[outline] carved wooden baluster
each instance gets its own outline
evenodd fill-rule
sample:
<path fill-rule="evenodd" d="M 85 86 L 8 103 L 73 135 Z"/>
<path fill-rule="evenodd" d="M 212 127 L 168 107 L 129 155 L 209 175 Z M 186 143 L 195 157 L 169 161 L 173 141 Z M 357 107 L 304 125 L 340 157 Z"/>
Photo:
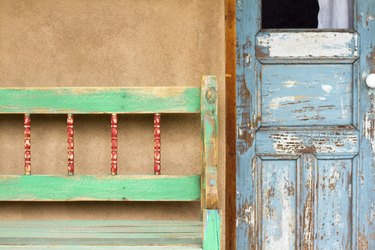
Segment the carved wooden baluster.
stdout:
<path fill-rule="evenodd" d="M 118 148 L 118 132 L 117 127 L 118 121 L 117 114 L 112 114 L 111 117 L 111 174 L 113 175 L 117 175 L 117 171 L 118 167 L 117 163 L 118 153 L 117 154 Z"/>
<path fill-rule="evenodd" d="M 68 114 L 67 117 L 67 125 L 68 143 L 68 175 L 74 175 L 74 131 L 73 122 L 74 124 L 73 114 Z"/>
<path fill-rule="evenodd" d="M 24 165 L 25 163 L 24 167 L 25 175 L 31 175 L 31 126 L 30 128 L 31 124 L 30 114 L 25 114 L 24 117 Z"/>
<path fill-rule="evenodd" d="M 160 130 L 161 115 L 157 113 L 155 114 L 154 115 L 154 174 L 156 175 L 160 175 L 161 173 L 161 128 Z"/>

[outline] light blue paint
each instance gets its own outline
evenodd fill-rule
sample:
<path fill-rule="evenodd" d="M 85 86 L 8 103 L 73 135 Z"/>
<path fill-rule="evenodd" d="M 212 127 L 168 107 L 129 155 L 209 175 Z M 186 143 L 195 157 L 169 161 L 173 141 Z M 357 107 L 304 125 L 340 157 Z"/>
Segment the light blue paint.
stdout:
<path fill-rule="evenodd" d="M 264 160 L 261 164 L 261 169 L 257 170 L 262 173 L 261 182 L 261 188 L 262 206 L 261 212 L 262 220 L 261 245 L 263 249 L 278 249 L 293 250 L 295 245 L 296 239 L 297 212 L 296 199 L 297 188 L 296 167 L 296 160 Z"/>
<path fill-rule="evenodd" d="M 315 225 L 316 245 L 317 249 L 351 249 L 351 237 L 352 219 L 351 208 L 352 198 L 351 194 L 352 190 L 352 162 L 351 158 L 346 160 L 318 160 L 318 167 L 317 198 L 317 212 L 315 215 Z"/>
<path fill-rule="evenodd" d="M 284 126 L 307 125 L 352 125 L 352 65 L 346 64 L 342 65 L 265 65 L 262 69 L 262 120 L 263 126 Z"/>
<path fill-rule="evenodd" d="M 360 87 L 359 96 L 360 101 L 359 106 L 359 122 L 358 126 L 361 137 L 360 154 L 358 158 L 358 176 L 355 183 L 356 192 L 358 194 L 356 198 L 358 206 L 358 210 L 356 214 L 358 214 L 357 223 L 355 227 L 358 231 L 354 238 L 359 240 L 356 247 L 366 249 L 375 249 L 375 182 L 375 147 L 374 149 L 375 136 L 374 132 L 371 128 L 375 121 L 375 91 L 368 89 L 365 85 L 364 76 L 371 72 L 375 74 L 375 63 L 374 59 L 375 41 L 375 1 L 369 0 L 356 1 L 357 13 L 355 20 L 355 28 L 359 33 L 361 37 L 360 48 L 360 54 L 358 78 Z"/>
<path fill-rule="evenodd" d="M 283 237 L 283 231 L 288 233 L 277 249 L 301 248 L 306 249 L 375 249 L 375 152 L 375 92 L 365 87 L 364 76 L 371 72 L 375 73 L 375 1 L 365 0 L 356 2 L 355 28 L 360 37 L 359 61 L 355 62 L 357 58 L 355 51 L 346 57 L 294 58 L 271 58 L 261 59 L 263 66 L 257 59 L 255 53 L 255 37 L 260 29 L 260 0 L 237 0 L 236 28 L 237 36 L 237 204 L 237 249 L 245 250 L 269 246 Z M 285 193 L 278 191 L 273 194 L 272 201 L 275 213 L 274 217 L 265 218 L 265 196 L 269 187 L 279 187 L 291 179 L 295 180 L 295 190 L 296 202 Z M 282 229 L 283 222 L 282 215 L 289 207 L 300 217 L 292 227 Z M 352 50 L 357 48 L 357 37 L 346 45 Z M 257 54 L 263 58 L 272 48 L 263 48 Z M 282 134 L 279 141 L 272 136 L 276 134 Z M 280 101 L 275 109 L 273 98 Z M 330 44 L 321 44 L 323 49 L 329 48 Z M 298 31 L 289 30 L 282 32 L 291 33 Z M 288 96 L 294 97 L 293 101 L 288 101 Z M 268 127 L 259 129 L 260 125 Z"/>

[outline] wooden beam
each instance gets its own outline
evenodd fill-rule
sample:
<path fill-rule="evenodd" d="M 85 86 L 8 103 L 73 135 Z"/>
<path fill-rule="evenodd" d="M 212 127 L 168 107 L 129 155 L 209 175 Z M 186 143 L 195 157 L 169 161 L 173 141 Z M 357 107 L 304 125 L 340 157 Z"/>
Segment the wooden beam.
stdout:
<path fill-rule="evenodd" d="M 123 175 L 109 176 L 82 176 L 78 175 L 72 176 L 62 176 L 26 175 L 16 176 L 4 175 L 0 177 L 0 201 L 83 201 L 87 200 L 108 201 L 194 201 L 200 199 L 200 175 L 184 176 L 171 176 L 165 175 L 161 176 L 147 175 L 138 176 L 136 175 L 127 176 Z"/>
<path fill-rule="evenodd" d="M 225 216 L 225 250 L 232 250 L 236 249 L 236 0 L 226 0 L 225 7 L 225 22 L 226 26 L 225 30 L 226 36 L 226 88 L 225 92 L 226 110 L 225 128 L 226 132 L 226 146 L 225 197 L 225 212 L 227 216 Z"/>
<path fill-rule="evenodd" d="M 202 200 L 203 208 L 212 209 L 217 209 L 218 201 L 217 176 L 218 154 L 217 150 L 218 144 L 218 122 L 217 109 L 218 105 L 217 92 L 217 80 L 215 76 L 203 76 L 202 82 L 201 103 L 201 114 L 202 136 L 203 153 L 202 156 Z"/>
<path fill-rule="evenodd" d="M 110 114 L 115 113 L 119 114 L 126 113 L 199 113 L 200 109 L 200 88 L 192 87 L 152 87 L 118 88 L 73 88 L 61 88 L 0 88 L 0 113 L 27 113 L 31 114 L 35 113 L 46 114 L 50 113 L 57 114 L 65 114 L 69 113 L 80 114 L 99 114 L 106 113 Z"/>

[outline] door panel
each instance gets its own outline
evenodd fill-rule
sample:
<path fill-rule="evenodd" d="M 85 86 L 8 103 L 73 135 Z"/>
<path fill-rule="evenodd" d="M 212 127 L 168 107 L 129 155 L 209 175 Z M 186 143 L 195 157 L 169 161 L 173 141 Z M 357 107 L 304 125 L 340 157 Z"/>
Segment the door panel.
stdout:
<path fill-rule="evenodd" d="M 296 206 L 297 200 L 296 196 L 297 182 L 297 176 L 296 174 L 297 164 L 296 160 L 261 160 L 260 175 L 261 189 L 260 194 L 262 202 L 261 211 L 262 209 L 262 224 L 260 225 L 262 234 L 261 239 L 262 245 L 264 249 L 294 249 L 296 241 L 296 225 L 297 215 Z"/>
<path fill-rule="evenodd" d="M 237 155 L 236 159 L 237 175 L 237 249 L 375 249 L 375 90 L 368 89 L 364 84 L 365 75 L 375 71 L 375 18 L 375 4 L 369 0 L 362 0 L 356 3 L 356 31 L 278 30 L 260 30 L 260 0 L 237 0 Z"/>
<path fill-rule="evenodd" d="M 262 65 L 262 72 L 261 88 L 262 98 L 262 126 L 329 125 L 351 125 L 352 121 L 353 95 L 352 91 L 353 81 L 351 64 L 311 65 L 277 65 Z"/>
<path fill-rule="evenodd" d="M 316 249 L 350 249 L 351 244 L 352 212 L 352 159 L 323 160 L 318 160 L 318 170 L 316 200 L 316 223 L 317 227 L 315 231 L 316 235 Z"/>

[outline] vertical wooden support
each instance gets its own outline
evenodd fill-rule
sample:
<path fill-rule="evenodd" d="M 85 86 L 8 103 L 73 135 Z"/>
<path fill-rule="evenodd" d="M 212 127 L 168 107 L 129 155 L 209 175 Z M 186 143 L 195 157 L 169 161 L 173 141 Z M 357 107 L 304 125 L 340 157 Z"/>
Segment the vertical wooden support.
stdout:
<path fill-rule="evenodd" d="M 118 167 L 117 163 L 118 155 L 117 150 L 118 152 L 118 129 L 117 131 L 118 121 L 117 114 L 112 114 L 111 117 L 111 174 L 113 175 L 117 175 L 117 171 Z"/>
<path fill-rule="evenodd" d="M 204 209 L 204 221 L 203 242 L 203 250 L 220 250 L 221 240 L 220 241 L 221 231 L 221 219 L 220 214 L 218 210 L 214 210 Z"/>
<path fill-rule="evenodd" d="M 216 209 L 218 204 L 217 175 L 218 156 L 217 149 L 218 126 L 217 107 L 218 103 L 217 98 L 217 80 L 215 76 L 203 76 L 201 90 L 201 113 L 202 135 L 202 143 L 203 147 L 202 154 L 202 203 L 203 208 L 212 209 Z"/>
<path fill-rule="evenodd" d="M 74 175 L 74 123 L 73 114 L 68 114 L 67 117 L 67 125 L 68 143 L 68 175 Z"/>
<path fill-rule="evenodd" d="M 161 173 L 161 126 L 160 128 L 161 120 L 161 115 L 157 113 L 155 114 L 154 115 L 154 174 L 156 175 L 160 175 Z"/>
<path fill-rule="evenodd" d="M 30 114 L 25 114 L 24 117 L 24 167 L 25 175 L 31 175 L 31 123 Z"/>
<path fill-rule="evenodd" d="M 225 220 L 225 249 L 228 250 L 236 249 L 236 0 L 226 0 L 225 9 L 225 20 L 226 26 L 225 30 L 226 38 L 226 88 L 225 92 L 226 114 L 225 124 L 226 138 L 226 151 L 225 186 L 225 209 L 226 213 Z"/>

